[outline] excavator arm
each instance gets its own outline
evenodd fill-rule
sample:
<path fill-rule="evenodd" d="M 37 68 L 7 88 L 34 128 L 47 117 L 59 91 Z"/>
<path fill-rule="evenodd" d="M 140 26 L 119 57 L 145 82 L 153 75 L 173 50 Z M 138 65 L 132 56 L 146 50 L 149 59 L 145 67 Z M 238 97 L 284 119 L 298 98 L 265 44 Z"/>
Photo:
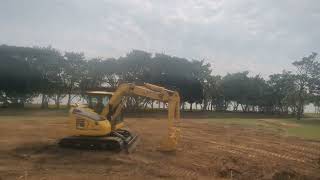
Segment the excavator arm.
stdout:
<path fill-rule="evenodd" d="M 132 83 L 125 83 L 120 85 L 114 93 L 109 102 L 107 106 L 102 111 L 101 115 L 105 117 L 110 121 L 112 130 L 115 130 L 116 125 L 115 121 L 116 117 L 121 114 L 122 106 L 121 101 L 123 96 L 139 95 L 137 96 L 146 97 L 154 100 L 158 100 L 168 104 L 168 111 L 167 132 L 167 136 L 162 141 L 160 149 L 164 151 L 170 151 L 176 148 L 177 143 L 180 130 L 174 126 L 174 122 L 180 120 L 180 98 L 178 92 L 169 90 L 162 87 L 147 83 L 145 83 L 142 85 L 136 85 Z"/>

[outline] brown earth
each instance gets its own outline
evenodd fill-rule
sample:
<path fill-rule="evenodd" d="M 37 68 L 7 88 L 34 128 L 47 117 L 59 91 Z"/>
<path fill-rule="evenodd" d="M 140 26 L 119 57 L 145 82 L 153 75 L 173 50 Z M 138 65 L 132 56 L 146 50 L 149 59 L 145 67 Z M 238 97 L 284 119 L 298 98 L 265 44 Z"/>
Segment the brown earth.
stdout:
<path fill-rule="evenodd" d="M 165 119 L 161 117 L 145 118 L 127 118 L 126 122 L 129 128 L 140 135 L 140 142 L 137 146 L 136 151 L 131 154 L 100 151 L 95 151 L 68 149 L 62 149 L 57 146 L 58 139 L 67 135 L 66 117 L 53 115 L 47 116 L 40 115 L 27 117 L 19 116 L 19 118 L 10 120 L 11 116 L 0 116 L 0 179 L 82 179 L 206 179 L 320 179 L 320 142 L 310 141 L 289 137 L 285 137 L 280 134 L 263 129 L 251 128 L 232 124 L 212 123 L 204 119 L 183 119 L 179 125 L 181 132 L 181 138 L 178 146 L 178 150 L 174 153 L 165 153 L 157 151 L 160 140 L 164 135 Z"/>

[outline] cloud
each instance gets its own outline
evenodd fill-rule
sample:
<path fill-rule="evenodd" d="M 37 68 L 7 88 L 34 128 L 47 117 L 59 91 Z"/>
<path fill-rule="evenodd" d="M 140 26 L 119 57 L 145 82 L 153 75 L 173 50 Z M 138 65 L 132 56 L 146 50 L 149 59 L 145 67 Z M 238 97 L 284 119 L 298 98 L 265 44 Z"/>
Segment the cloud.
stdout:
<path fill-rule="evenodd" d="M 59 49 L 85 52 L 89 56 L 102 56 L 107 57 L 120 56 L 133 49 L 140 49 L 152 52 L 162 52 L 172 55 L 194 59 L 204 59 L 213 64 L 215 73 L 223 74 L 237 71 L 248 70 L 254 74 L 261 74 L 265 76 L 271 73 L 279 72 L 285 68 L 290 68 L 291 62 L 314 51 L 319 52 L 320 28 L 320 1 L 314 0 L 285 0 L 281 1 L 271 0 L 197 0 L 149 0 L 103 0 L 82 1 L 70 0 L 30 0 L 26 1 L 10 0 L 2 0 L 0 8 L 0 43 L 28 46 L 36 45 L 41 46 L 51 45 Z"/>

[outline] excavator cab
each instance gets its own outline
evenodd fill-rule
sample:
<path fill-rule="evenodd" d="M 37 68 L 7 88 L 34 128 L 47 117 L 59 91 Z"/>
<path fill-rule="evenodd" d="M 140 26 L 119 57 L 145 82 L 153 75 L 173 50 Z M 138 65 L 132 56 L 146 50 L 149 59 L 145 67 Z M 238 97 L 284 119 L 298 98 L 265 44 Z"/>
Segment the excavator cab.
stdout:
<path fill-rule="evenodd" d="M 98 114 L 101 114 L 103 110 L 108 104 L 110 100 L 114 93 L 113 92 L 101 91 L 87 91 L 86 94 L 86 98 L 88 102 L 88 107 Z M 115 120 L 114 125 L 118 125 L 122 123 L 123 121 L 123 113 L 121 112 L 119 116 L 117 116 Z M 123 126 L 122 124 L 121 126 Z"/>
<path fill-rule="evenodd" d="M 97 113 L 100 114 L 106 105 L 107 105 L 113 94 L 113 92 L 99 91 L 87 91 L 86 94 L 86 98 L 88 103 L 88 107 L 93 110 Z"/>

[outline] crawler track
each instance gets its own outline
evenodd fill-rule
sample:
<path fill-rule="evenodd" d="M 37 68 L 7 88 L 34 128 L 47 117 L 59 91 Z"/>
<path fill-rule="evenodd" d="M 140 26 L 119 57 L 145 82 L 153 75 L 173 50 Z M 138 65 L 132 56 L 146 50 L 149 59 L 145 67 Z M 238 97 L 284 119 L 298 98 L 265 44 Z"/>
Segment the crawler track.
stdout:
<path fill-rule="evenodd" d="M 58 142 L 61 147 L 70 148 L 87 149 L 104 150 L 115 151 L 119 152 L 120 151 L 125 150 L 129 151 L 130 148 L 135 142 L 136 144 L 137 136 L 133 135 L 129 132 L 125 130 L 118 130 L 109 135 L 101 137 L 78 136 L 74 136 L 66 137 L 62 139 Z"/>

